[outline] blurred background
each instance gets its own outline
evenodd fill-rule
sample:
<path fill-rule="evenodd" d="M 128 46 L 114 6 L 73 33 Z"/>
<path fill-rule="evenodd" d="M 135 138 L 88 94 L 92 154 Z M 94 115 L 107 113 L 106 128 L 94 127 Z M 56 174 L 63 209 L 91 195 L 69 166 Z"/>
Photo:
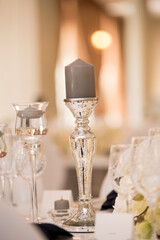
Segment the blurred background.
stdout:
<path fill-rule="evenodd" d="M 99 101 L 91 122 L 92 130 L 96 133 L 97 141 L 97 150 L 94 164 L 93 177 L 93 196 L 98 196 L 101 183 L 107 171 L 108 156 L 110 145 L 116 143 L 129 142 L 132 135 L 146 135 L 148 127 L 159 126 L 160 116 L 160 0 L 0 0 L 0 84 L 1 88 L 0 101 L 0 121 L 8 123 L 13 128 L 15 118 L 15 114 L 10 104 L 14 102 L 49 101 L 47 113 L 49 125 L 49 132 L 46 146 L 52 150 L 46 150 L 50 155 L 47 162 L 48 166 L 44 174 L 44 188 L 75 188 L 72 178 L 75 174 L 74 165 L 70 155 L 68 138 L 74 127 L 74 119 L 64 103 L 65 93 L 65 81 L 64 68 L 78 57 L 95 66 L 96 92 Z M 63 173 L 66 177 L 62 184 L 58 179 L 59 170 L 66 166 Z M 53 180 L 53 169 L 58 174 Z"/>

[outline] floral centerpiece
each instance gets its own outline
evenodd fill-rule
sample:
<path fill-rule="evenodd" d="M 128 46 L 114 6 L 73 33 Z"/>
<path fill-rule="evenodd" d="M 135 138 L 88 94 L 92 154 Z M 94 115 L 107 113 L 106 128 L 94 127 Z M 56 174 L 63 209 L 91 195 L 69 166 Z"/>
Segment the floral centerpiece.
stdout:
<path fill-rule="evenodd" d="M 138 174 L 139 169 L 142 169 L 142 172 L 146 170 L 146 171 L 150 171 L 150 169 L 145 169 L 143 164 L 137 166 L 136 171 L 133 171 L 132 165 L 130 160 L 133 160 L 135 146 L 128 144 L 123 144 L 119 145 L 112 145 L 110 153 L 109 172 L 112 179 L 113 187 L 118 193 L 115 203 L 114 208 L 114 212 L 119 213 L 127 212 L 133 214 L 133 218 L 135 225 L 135 234 L 138 239 L 142 239 L 146 240 L 153 239 L 154 235 L 160 236 L 160 200 L 156 194 L 154 200 L 154 205 L 148 205 L 148 202 L 142 194 L 138 193 L 135 187 L 136 184 L 132 182 L 133 174 Z M 145 153 L 144 150 L 139 153 L 142 153 L 142 159 L 148 160 L 146 155 L 150 152 L 146 150 L 149 145 L 145 144 Z M 154 189 L 155 181 L 151 181 L 155 176 L 151 174 L 151 178 L 145 178 L 145 184 L 148 179 L 153 183 L 150 188 Z M 158 186 L 155 191 L 159 191 Z M 155 147 L 153 150 L 157 150 Z M 132 178 L 130 177 L 132 173 Z"/>
<path fill-rule="evenodd" d="M 150 207 L 147 204 L 146 200 L 143 196 L 143 195 L 137 193 L 133 198 L 131 202 L 131 212 L 133 215 L 135 226 L 135 233 L 138 238 L 139 239 L 143 239 L 147 240 L 151 239 L 152 234 L 153 230 L 153 224 L 155 224 L 155 227 L 158 238 L 160 238 L 160 199 L 157 200 L 156 213 L 155 219 L 155 223 L 153 222 L 153 218 Z M 128 208 L 126 198 L 120 194 L 118 194 L 115 203 L 114 208 L 114 212 L 119 213 L 128 212 Z M 124 187 L 127 187 L 127 183 L 126 186 Z"/>

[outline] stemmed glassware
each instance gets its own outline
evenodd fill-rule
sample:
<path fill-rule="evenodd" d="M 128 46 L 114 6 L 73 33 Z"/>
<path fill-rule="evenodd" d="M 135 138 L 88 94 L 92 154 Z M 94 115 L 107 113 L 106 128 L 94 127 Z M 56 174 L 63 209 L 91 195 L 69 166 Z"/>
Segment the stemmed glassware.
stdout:
<path fill-rule="evenodd" d="M 4 199 L 5 197 L 5 181 L 3 171 L 3 166 L 7 164 L 5 164 L 7 152 L 7 147 L 5 138 L 5 134 L 7 126 L 7 124 L 0 124 L 0 174 L 1 190 L 1 198 Z"/>
<path fill-rule="evenodd" d="M 7 185 L 9 186 L 5 186 L 8 191 L 8 199 L 11 205 L 11 206 L 15 206 L 13 199 L 13 182 L 14 176 L 13 178 L 14 173 L 14 169 L 13 165 L 14 163 L 13 156 L 14 152 L 13 143 L 13 136 L 10 128 L 7 127 L 6 129 L 5 138 L 7 146 L 7 155 L 2 167 L 3 171 L 3 174 L 7 181 L 4 182 L 9 184 Z"/>
<path fill-rule="evenodd" d="M 158 136 L 159 135 L 160 137 L 160 128 L 150 128 L 148 132 L 148 135 L 153 137 L 154 136 Z"/>
<path fill-rule="evenodd" d="M 0 124 L 0 159 L 6 156 L 7 154 L 7 148 L 5 139 L 5 135 L 4 137 L 6 131 L 7 125 L 8 124 Z"/>
<path fill-rule="evenodd" d="M 16 112 L 16 116 L 15 131 L 18 136 L 20 136 L 23 141 L 24 147 L 28 152 L 31 165 L 31 176 L 32 198 L 32 221 L 35 223 L 39 222 L 38 215 L 38 210 L 37 189 L 36 181 L 37 167 L 37 155 L 39 151 L 40 147 L 40 141 L 43 136 L 47 134 L 48 129 L 47 127 L 47 123 L 45 113 L 48 103 L 46 102 L 33 102 L 35 103 L 17 104 L 13 104 L 13 107 Z"/>
<path fill-rule="evenodd" d="M 30 155 L 26 146 L 24 146 L 23 142 L 19 140 L 16 145 L 17 147 L 14 154 L 14 159 L 16 171 L 18 176 L 22 176 L 21 177 L 29 182 L 31 182 L 32 171 L 32 167 L 30 163 Z M 39 147 L 39 151 L 37 151 L 36 162 L 36 176 L 39 177 L 44 170 L 46 166 L 46 158 L 43 149 L 42 143 L 40 140 Z"/>
<path fill-rule="evenodd" d="M 148 136 L 135 136 L 131 138 L 131 144 L 137 145 L 145 140 L 146 140 L 150 137 Z"/>
<path fill-rule="evenodd" d="M 144 140 L 137 145 L 135 149 L 135 152 L 134 157 L 131 162 L 132 169 L 131 174 L 134 185 L 138 192 L 142 194 L 146 199 L 148 204 L 150 207 L 152 211 L 153 227 L 153 231 L 152 238 L 150 238 L 154 240 L 157 239 L 155 228 L 155 212 L 157 204 L 157 200 L 160 195 L 160 147 L 159 149 L 160 143 L 160 137 L 159 136 L 155 137 L 149 137 Z"/>
<path fill-rule="evenodd" d="M 31 195 L 32 197 L 32 177 L 31 179 L 32 173 L 32 167 L 30 163 L 30 155 L 28 151 L 24 145 L 23 141 L 22 141 L 21 137 L 17 136 L 14 136 L 14 138 L 13 145 L 15 150 L 14 151 L 13 157 L 12 172 L 13 177 L 17 177 L 18 176 L 22 178 L 28 182 L 29 187 Z M 36 178 L 37 178 L 42 174 L 45 169 L 46 165 L 46 158 L 43 147 L 43 144 L 40 140 L 40 144 L 39 151 L 37 151 L 36 162 Z M 31 221 L 32 219 L 32 210 L 29 216 L 28 214 L 25 218 L 27 221 Z M 41 220 L 41 217 L 39 216 L 38 215 L 38 219 Z"/>
<path fill-rule="evenodd" d="M 7 153 L 5 157 L 0 161 L 0 166 L 2 191 L 2 198 L 10 204 L 12 205 L 10 206 L 15 206 L 13 198 L 13 181 L 16 174 L 15 168 L 14 165 L 14 151 L 15 153 L 14 144 L 14 138 L 13 136 L 10 127 L 9 129 L 6 123 L 5 128 L 5 130 L 3 136 L 1 140 L 5 146 L 6 150 L 7 148 Z"/>
<path fill-rule="evenodd" d="M 112 145 L 110 150 L 109 169 L 109 173 L 111 177 L 114 190 L 126 199 L 126 208 L 127 212 L 131 212 L 131 201 L 133 196 L 135 192 L 135 189 L 132 183 L 131 177 L 130 174 L 130 159 L 132 158 L 133 150 L 132 145 L 130 144 L 118 144 L 116 145 Z"/>

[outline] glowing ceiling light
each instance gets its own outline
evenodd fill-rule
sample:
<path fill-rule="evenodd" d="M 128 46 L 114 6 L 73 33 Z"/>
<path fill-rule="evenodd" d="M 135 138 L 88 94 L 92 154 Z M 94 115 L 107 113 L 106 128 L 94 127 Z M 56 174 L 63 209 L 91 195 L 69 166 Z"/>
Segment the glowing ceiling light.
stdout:
<path fill-rule="evenodd" d="M 96 31 L 92 34 L 91 38 L 91 42 L 94 47 L 98 49 L 102 49 L 101 50 L 106 48 L 109 47 L 112 41 L 112 38 L 110 34 L 105 31 L 99 30 L 100 31 Z"/>

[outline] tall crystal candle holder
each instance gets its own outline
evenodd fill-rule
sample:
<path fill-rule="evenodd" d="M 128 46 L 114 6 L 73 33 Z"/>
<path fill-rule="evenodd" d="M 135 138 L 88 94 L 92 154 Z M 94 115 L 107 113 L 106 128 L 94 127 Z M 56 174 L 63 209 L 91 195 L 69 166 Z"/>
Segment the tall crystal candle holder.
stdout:
<path fill-rule="evenodd" d="M 34 103 L 16 104 L 12 104 L 13 107 L 16 112 L 15 131 L 16 135 L 17 135 L 22 139 L 24 146 L 28 151 L 31 165 L 31 188 L 32 192 L 31 196 L 32 204 L 32 217 L 31 221 L 35 223 L 39 223 L 38 208 L 37 190 L 36 175 L 37 153 L 39 151 L 40 147 L 40 141 L 43 136 L 47 134 L 48 130 L 46 117 L 45 114 L 46 109 L 48 105 L 48 102 L 32 102 Z"/>
<path fill-rule="evenodd" d="M 89 125 L 89 121 L 88 119 L 97 103 L 98 103 L 98 99 L 94 97 L 92 98 L 83 98 L 65 99 L 64 101 L 66 105 L 71 111 L 76 119 L 76 126 L 75 131 L 71 134 L 70 139 L 70 146 L 73 157 L 75 162 L 75 166 L 77 175 L 79 194 L 78 203 L 78 208 L 77 212 L 73 215 L 65 222 L 64 221 L 64 226 L 70 226 L 89 231 L 93 231 L 95 222 L 95 212 L 92 206 L 91 199 L 91 187 L 92 167 L 93 155 L 94 157 L 96 140 L 95 135 L 90 129 Z"/>

